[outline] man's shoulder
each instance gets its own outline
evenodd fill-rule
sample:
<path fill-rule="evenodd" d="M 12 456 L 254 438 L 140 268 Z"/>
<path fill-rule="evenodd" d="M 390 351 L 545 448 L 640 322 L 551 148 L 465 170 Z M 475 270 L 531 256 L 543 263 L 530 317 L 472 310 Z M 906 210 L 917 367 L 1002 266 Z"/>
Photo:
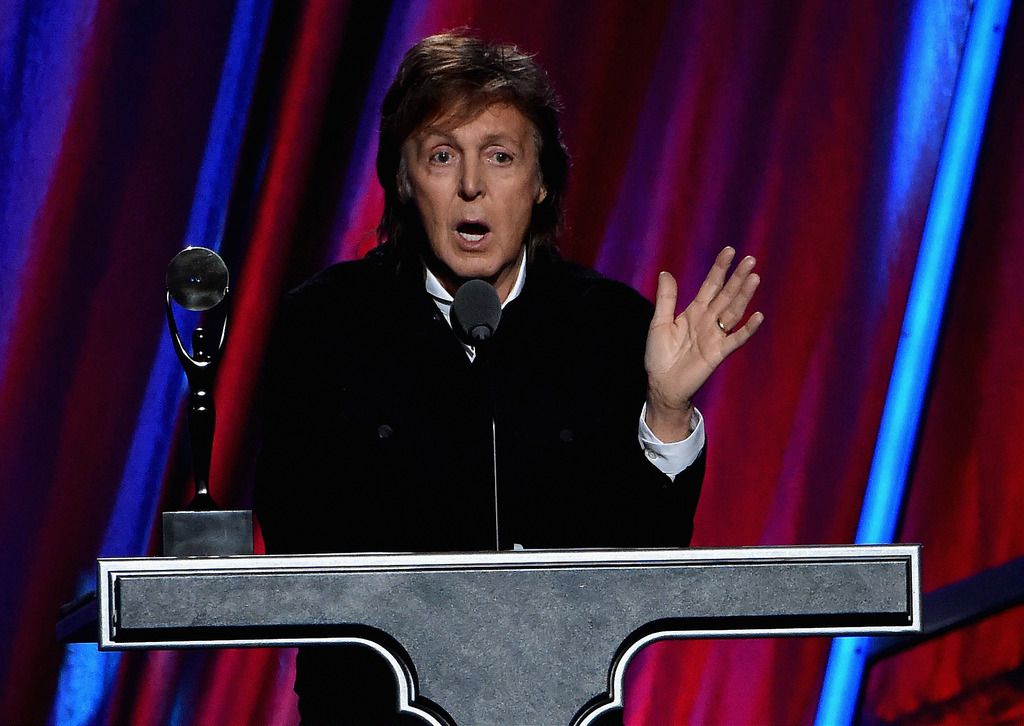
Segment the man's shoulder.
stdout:
<path fill-rule="evenodd" d="M 393 260 L 386 255 L 374 250 L 364 258 L 332 264 L 317 273 L 286 293 L 280 301 L 276 313 L 276 328 L 290 330 L 297 335 L 317 335 L 327 333 L 342 336 L 363 335 L 367 329 L 372 330 L 378 321 L 397 305 L 396 300 L 400 289 L 398 269 Z"/>
<path fill-rule="evenodd" d="M 648 299 L 626 283 L 610 278 L 587 266 L 563 259 L 556 255 L 551 255 L 539 260 L 539 270 L 544 279 L 543 287 L 544 293 L 574 307 L 581 307 L 589 313 L 599 314 L 611 311 L 617 317 L 626 314 L 649 318 L 653 310 L 653 305 Z"/>
<path fill-rule="evenodd" d="M 318 272 L 285 294 L 286 301 L 291 304 L 309 304 L 330 301 L 341 302 L 348 299 L 353 300 L 365 299 L 368 294 L 378 293 L 396 278 L 397 266 L 387 251 L 377 248 L 363 258 L 335 263 Z"/>

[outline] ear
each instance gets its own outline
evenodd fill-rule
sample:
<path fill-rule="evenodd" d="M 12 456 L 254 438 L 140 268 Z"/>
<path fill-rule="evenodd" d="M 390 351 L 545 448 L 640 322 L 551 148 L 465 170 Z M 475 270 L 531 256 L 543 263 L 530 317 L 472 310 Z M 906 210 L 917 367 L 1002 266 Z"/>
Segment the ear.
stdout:
<path fill-rule="evenodd" d="M 535 203 L 538 204 L 542 203 L 547 197 L 548 192 L 545 184 L 540 184 L 536 195 L 535 196 Z"/>

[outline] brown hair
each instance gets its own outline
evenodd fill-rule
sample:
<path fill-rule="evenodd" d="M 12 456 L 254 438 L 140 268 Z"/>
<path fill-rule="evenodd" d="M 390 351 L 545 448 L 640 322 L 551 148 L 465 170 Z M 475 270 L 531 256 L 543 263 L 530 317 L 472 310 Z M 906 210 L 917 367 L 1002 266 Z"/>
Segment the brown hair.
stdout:
<path fill-rule="evenodd" d="M 400 187 L 402 143 L 421 127 L 443 116 L 456 121 L 470 120 L 492 103 L 509 103 L 533 123 L 536 137 L 541 178 L 547 192 L 543 201 L 535 205 L 526 237 L 527 251 L 531 254 L 540 246 L 552 246 L 562 222 L 562 200 L 567 179 L 569 162 L 558 124 L 559 103 L 545 72 L 531 57 L 512 45 L 491 44 L 460 32 L 449 32 L 428 37 L 418 42 L 406 53 L 382 104 L 376 173 L 385 193 L 385 206 L 377 232 L 380 242 L 391 241 L 400 250 L 420 249 L 426 238 L 415 205 Z"/>

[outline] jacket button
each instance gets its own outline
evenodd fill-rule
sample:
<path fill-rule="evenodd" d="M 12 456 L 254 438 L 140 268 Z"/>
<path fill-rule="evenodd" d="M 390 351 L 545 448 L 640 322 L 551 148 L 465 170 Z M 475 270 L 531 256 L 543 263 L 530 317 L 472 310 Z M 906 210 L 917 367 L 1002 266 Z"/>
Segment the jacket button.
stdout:
<path fill-rule="evenodd" d="M 377 432 L 379 439 L 386 440 L 392 437 L 394 431 L 392 427 L 386 424 L 383 424 L 378 427 Z"/>
<path fill-rule="evenodd" d="M 565 428 L 567 429 L 562 429 L 559 433 L 559 439 L 564 443 L 570 443 L 574 441 L 574 433 L 571 429 Z"/>

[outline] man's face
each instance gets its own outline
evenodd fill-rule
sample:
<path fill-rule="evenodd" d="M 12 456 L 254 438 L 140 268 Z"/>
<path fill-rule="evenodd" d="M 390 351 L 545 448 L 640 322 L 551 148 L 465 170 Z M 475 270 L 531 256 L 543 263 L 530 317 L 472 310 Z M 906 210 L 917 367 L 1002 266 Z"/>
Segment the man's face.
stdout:
<path fill-rule="evenodd" d="M 537 145 L 532 124 L 515 106 L 494 103 L 469 121 L 453 128 L 444 124 L 445 116 L 412 134 L 402 146 L 402 157 L 408 175 L 409 187 L 424 226 L 435 261 L 431 261 L 431 269 L 452 295 L 465 279 L 480 278 L 494 285 L 501 299 L 505 299 L 513 287 L 533 205 L 545 199 L 546 191 L 540 177 Z"/>

